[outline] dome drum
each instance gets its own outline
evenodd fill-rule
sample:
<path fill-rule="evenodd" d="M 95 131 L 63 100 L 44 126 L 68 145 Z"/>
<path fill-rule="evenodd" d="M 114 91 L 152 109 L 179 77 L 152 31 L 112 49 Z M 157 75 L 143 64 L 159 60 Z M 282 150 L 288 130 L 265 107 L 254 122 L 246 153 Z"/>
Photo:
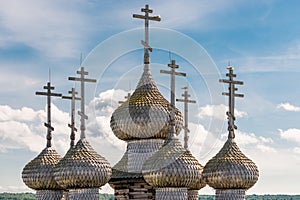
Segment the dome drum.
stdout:
<path fill-rule="evenodd" d="M 54 200 L 65 200 L 64 195 L 64 194 L 63 190 L 37 190 L 36 193 L 36 199 L 41 200 L 45 200 L 49 199 Z"/>
<path fill-rule="evenodd" d="M 198 190 L 194 190 L 190 189 L 188 191 L 188 198 L 186 199 L 191 200 L 198 200 L 199 197 Z"/>
<path fill-rule="evenodd" d="M 130 141 L 129 140 L 127 150 L 128 148 L 128 164 L 127 162 L 128 168 L 128 172 L 133 173 L 142 173 L 142 167 L 145 161 L 150 157 L 163 146 L 164 140 L 162 139 L 152 139 L 144 140 L 146 139 L 142 140 L 136 140 Z"/>
<path fill-rule="evenodd" d="M 92 200 L 99 200 L 99 188 L 85 188 L 83 189 L 72 189 L 68 190 L 68 200 L 81 200 L 85 199 Z"/>
<path fill-rule="evenodd" d="M 247 190 L 241 189 L 224 189 L 226 190 L 221 189 L 217 189 L 216 192 L 216 194 L 215 199 L 218 200 L 245 200 L 245 191 Z"/>
<path fill-rule="evenodd" d="M 166 187 L 164 188 L 156 188 L 156 192 L 155 199 L 160 200 L 179 200 L 188 199 L 187 188 L 175 188 L 169 187 L 171 188 Z"/>

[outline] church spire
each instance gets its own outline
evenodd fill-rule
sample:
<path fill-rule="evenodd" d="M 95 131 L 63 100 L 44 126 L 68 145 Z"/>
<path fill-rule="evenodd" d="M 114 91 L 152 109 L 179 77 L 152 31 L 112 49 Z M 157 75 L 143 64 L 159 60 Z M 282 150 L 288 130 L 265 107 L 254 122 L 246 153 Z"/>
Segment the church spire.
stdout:
<path fill-rule="evenodd" d="M 174 61 L 173 59 L 169 65 L 168 63 L 168 67 L 172 68 L 171 69 L 170 71 L 162 70 L 160 70 L 160 73 L 169 74 L 171 75 L 171 85 L 170 83 L 171 90 L 171 94 L 170 111 L 170 123 L 170 138 L 172 138 L 175 134 L 175 75 L 180 76 L 186 76 L 186 73 L 175 72 L 175 69 L 179 68 L 179 65 L 176 65 L 175 59 Z"/>
<path fill-rule="evenodd" d="M 85 75 L 88 75 L 88 72 L 83 69 L 85 68 L 81 66 L 80 71 L 76 71 L 78 72 L 76 73 L 80 75 L 80 78 L 74 77 L 69 77 L 69 80 L 76 81 L 80 81 L 81 85 L 81 111 L 78 111 L 79 116 L 80 114 L 81 120 L 80 118 L 81 126 L 80 125 L 81 134 L 80 139 L 84 139 L 86 137 L 85 132 L 86 129 L 85 124 L 85 120 L 89 119 L 88 118 L 88 117 L 85 113 L 85 82 L 96 82 L 96 80 L 94 79 L 89 79 L 85 78 Z"/>
<path fill-rule="evenodd" d="M 68 126 L 71 130 L 70 141 L 71 139 L 70 146 L 72 148 L 73 148 L 75 144 L 75 133 L 77 130 L 75 126 L 75 101 L 77 100 L 81 100 L 81 98 L 77 97 L 76 98 L 77 91 L 75 91 L 75 88 L 72 88 L 71 91 L 67 92 L 72 95 L 70 96 L 62 96 L 63 99 L 66 99 L 71 100 L 71 122 L 72 123 L 68 124 Z"/>
<path fill-rule="evenodd" d="M 184 89 L 184 93 L 181 95 L 185 98 L 183 99 L 176 99 L 176 101 L 180 102 L 184 102 L 184 133 L 185 133 L 184 136 L 184 148 L 187 149 L 188 149 L 188 141 L 189 137 L 188 134 L 190 131 L 188 128 L 188 103 L 196 103 L 196 101 L 192 100 L 189 99 L 190 95 L 189 93 L 188 95 L 188 86 L 186 86 L 181 89 Z"/>
<path fill-rule="evenodd" d="M 52 86 L 51 85 L 50 81 L 48 81 L 46 86 L 42 87 L 48 92 L 36 92 L 36 95 L 40 95 L 47 96 L 47 123 L 44 123 L 44 124 L 47 128 L 47 147 L 51 147 L 52 146 L 51 142 L 52 138 L 52 131 L 54 131 L 54 129 L 51 125 L 51 96 L 57 97 L 61 97 L 61 94 L 57 93 L 51 93 L 51 90 L 54 90 L 55 88 L 56 87 Z"/>
<path fill-rule="evenodd" d="M 162 19 L 158 16 L 148 16 L 150 15 L 148 14 L 153 12 L 153 10 L 149 9 L 149 5 L 145 5 L 145 8 L 142 8 L 141 11 L 145 13 L 145 15 L 133 14 L 133 18 L 145 19 L 145 40 L 142 40 L 141 43 L 144 47 L 144 69 L 150 70 L 149 69 L 150 60 L 149 51 L 152 52 L 152 48 L 149 45 L 149 20 L 158 21 L 159 21 Z"/>
<path fill-rule="evenodd" d="M 229 111 L 227 111 L 228 121 L 228 129 L 229 133 L 228 137 L 229 139 L 233 139 L 235 138 L 234 129 L 237 129 L 237 127 L 234 123 L 235 119 L 234 113 L 235 101 L 235 97 L 244 97 L 244 95 L 242 94 L 237 94 L 234 92 L 238 90 L 239 89 L 234 86 L 237 85 L 243 85 L 243 82 L 241 81 L 236 81 L 232 79 L 236 77 L 236 74 L 233 73 L 234 68 L 232 66 L 228 66 L 227 69 L 230 72 L 225 75 L 230 78 L 228 79 L 220 79 L 219 82 L 226 83 L 230 84 L 229 85 L 228 90 L 229 88 L 229 92 L 223 92 L 222 95 L 230 97 L 229 98 Z"/>

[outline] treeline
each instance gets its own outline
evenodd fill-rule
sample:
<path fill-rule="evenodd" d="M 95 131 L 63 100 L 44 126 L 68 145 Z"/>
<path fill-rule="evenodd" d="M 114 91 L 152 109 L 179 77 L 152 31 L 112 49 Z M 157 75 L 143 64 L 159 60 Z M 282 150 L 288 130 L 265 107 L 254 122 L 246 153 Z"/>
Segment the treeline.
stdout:
<path fill-rule="evenodd" d="M 300 200 L 300 195 L 248 195 L 247 197 L 246 195 L 246 200 Z M 199 198 L 199 200 L 215 200 L 214 196 L 212 195 L 200 195 Z"/>
<path fill-rule="evenodd" d="M 300 195 L 250 195 L 246 197 L 246 200 L 300 200 Z M 1 193 L 0 196 L 0 200 L 36 200 L 35 195 L 36 194 L 30 193 Z M 111 194 L 100 194 L 99 199 L 100 200 L 114 200 L 114 196 Z M 200 195 L 199 198 L 199 200 L 215 200 L 214 196 L 212 195 Z"/>

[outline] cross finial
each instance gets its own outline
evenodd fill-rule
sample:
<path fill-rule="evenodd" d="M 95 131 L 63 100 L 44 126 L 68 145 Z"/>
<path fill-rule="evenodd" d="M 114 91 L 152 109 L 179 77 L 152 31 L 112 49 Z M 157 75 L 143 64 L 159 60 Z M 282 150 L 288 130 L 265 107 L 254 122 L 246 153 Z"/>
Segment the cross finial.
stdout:
<path fill-rule="evenodd" d="M 189 93 L 188 95 L 188 86 L 186 86 L 181 89 L 184 89 L 184 93 L 181 95 L 185 98 L 183 99 L 176 99 L 176 101 L 180 102 L 184 102 L 184 124 L 185 122 L 184 129 L 184 148 L 188 149 L 188 141 L 189 137 L 188 134 L 190 131 L 188 128 L 188 103 L 196 103 L 196 101 L 192 100 L 189 99 L 190 95 Z"/>
<path fill-rule="evenodd" d="M 142 10 L 140 11 L 145 13 L 145 15 L 143 15 L 133 14 L 133 18 L 145 19 L 145 40 L 142 40 L 141 43 L 144 47 L 144 64 L 145 69 L 148 69 L 149 67 L 150 62 L 149 51 L 152 52 L 152 48 L 149 45 L 149 20 L 155 21 L 159 21 L 162 19 L 158 16 L 148 16 L 150 15 L 148 14 L 153 12 L 153 10 L 149 9 L 149 5 L 145 5 L 145 8 L 140 9 Z"/>
<path fill-rule="evenodd" d="M 52 87 L 50 82 L 47 82 L 47 85 L 43 87 L 46 91 L 47 92 L 36 92 L 36 95 L 40 95 L 47 96 L 47 123 L 44 123 L 44 124 L 47 128 L 47 147 L 51 147 L 52 146 L 51 142 L 52 138 L 52 131 L 54 131 L 54 129 L 51 125 L 51 96 L 58 97 L 59 97 L 62 95 L 58 93 L 51 93 L 51 90 L 54 90 L 55 88 L 53 85 Z"/>
<path fill-rule="evenodd" d="M 88 117 L 85 113 L 85 82 L 96 82 L 96 80 L 94 79 L 89 79 L 85 78 L 85 75 L 88 75 L 88 72 L 84 70 L 84 67 L 81 67 L 79 72 L 78 70 L 77 73 L 78 74 L 80 75 L 80 78 L 74 77 L 69 77 L 69 80 L 76 81 L 80 81 L 81 85 L 81 111 L 78 112 L 81 118 L 80 120 L 81 124 L 80 126 L 81 134 L 80 138 L 83 139 L 86 137 L 85 132 L 86 127 L 85 126 L 85 120 L 89 119 L 88 118 Z"/>
<path fill-rule="evenodd" d="M 234 68 L 232 66 L 228 66 L 227 69 L 230 72 L 225 75 L 230 78 L 228 79 L 220 79 L 219 81 L 224 83 L 228 83 L 229 85 L 228 90 L 229 88 L 229 92 L 223 92 L 222 95 L 229 96 L 229 111 L 227 111 L 228 121 L 228 129 L 229 133 L 228 138 L 230 139 L 234 139 L 235 137 L 234 130 L 238 128 L 237 127 L 234 123 L 235 119 L 234 113 L 235 101 L 235 97 L 244 97 L 244 95 L 242 94 L 237 94 L 234 92 L 238 90 L 239 89 L 234 86 L 237 85 L 243 85 L 243 82 L 241 81 L 236 81 L 232 79 L 236 77 L 236 74 L 233 73 Z"/>
<path fill-rule="evenodd" d="M 160 70 L 160 73 L 169 74 L 171 75 L 171 81 L 170 85 L 171 89 L 171 94 L 170 111 L 170 123 L 170 138 L 174 136 L 175 132 L 175 75 L 180 76 L 186 76 L 186 73 L 176 72 L 175 73 L 175 69 L 179 68 L 179 65 L 176 65 L 175 59 L 174 61 L 173 59 L 169 65 L 168 63 L 168 67 L 172 68 L 171 69 L 170 71 L 162 70 Z"/>
<path fill-rule="evenodd" d="M 71 130 L 70 141 L 71 139 L 70 146 L 72 148 L 73 148 L 75 144 L 75 133 L 77 130 L 75 126 L 75 101 L 78 100 L 82 100 L 78 97 L 76 97 L 76 94 L 78 94 L 75 89 L 76 88 L 72 88 L 68 93 L 72 95 L 70 96 L 62 96 L 63 99 L 66 99 L 71 100 L 71 122 L 72 123 L 68 124 L 68 126 Z"/>
<path fill-rule="evenodd" d="M 131 94 L 132 93 L 128 93 L 126 97 L 125 95 L 125 99 L 127 100 L 130 100 Z M 118 101 L 119 104 L 125 103 L 125 101 Z"/>

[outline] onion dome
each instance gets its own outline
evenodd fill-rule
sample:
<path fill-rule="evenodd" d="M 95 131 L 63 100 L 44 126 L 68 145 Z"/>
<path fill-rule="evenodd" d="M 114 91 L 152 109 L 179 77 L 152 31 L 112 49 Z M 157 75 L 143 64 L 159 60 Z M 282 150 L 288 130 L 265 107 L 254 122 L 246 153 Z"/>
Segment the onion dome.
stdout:
<path fill-rule="evenodd" d="M 236 94 L 237 89 L 234 85 L 242 85 L 244 82 L 232 80 L 237 76 L 233 72 L 233 67 L 229 66 L 227 69 L 230 71 L 226 75 L 230 80 L 222 79 L 221 78 L 220 82 L 229 83 L 229 93 L 223 93 L 224 95 L 229 96 L 229 111 L 227 112 L 228 120 L 228 139 L 218 154 L 208 161 L 203 171 L 203 176 L 208 185 L 216 189 L 243 189 L 247 190 L 251 187 L 257 182 L 259 175 L 258 169 L 254 162 L 253 162 L 243 154 L 234 141 L 235 135 L 234 131 L 238 127 L 234 124 L 235 120 L 234 111 L 234 107 L 235 97 L 243 97 L 243 94 Z"/>
<path fill-rule="evenodd" d="M 61 160 L 61 156 L 57 153 L 55 149 L 51 147 L 47 147 L 35 158 L 26 165 L 23 170 L 22 175 L 23 182 L 30 188 L 31 188 L 35 190 L 58 190 L 62 188 L 58 185 L 54 179 L 54 168 L 57 163 Z"/>
<path fill-rule="evenodd" d="M 208 162 L 204 168 L 203 172 L 203 176 L 207 184 L 212 187 L 216 189 L 249 189 L 257 182 L 259 175 L 258 169 L 254 162 L 253 162 L 242 153 L 233 139 L 228 139 L 227 141 L 217 155 L 210 160 Z"/>
<path fill-rule="evenodd" d="M 108 161 L 103 157 L 98 154 L 90 145 L 86 139 L 80 139 L 77 143 L 74 148 L 70 148 L 63 159 L 58 163 L 55 169 L 55 179 L 59 185 L 65 189 L 72 188 L 93 188 L 100 187 L 107 183 L 110 178 L 111 174 L 111 169 Z"/>
<path fill-rule="evenodd" d="M 47 85 L 43 87 L 47 92 L 36 92 L 36 95 L 42 95 L 47 97 L 47 123 L 44 123 L 45 127 L 47 127 L 47 144 L 45 149 L 35 158 L 31 161 L 23 168 L 22 175 L 23 182 L 29 187 L 36 190 L 60 190 L 61 188 L 54 179 L 54 168 L 57 163 L 61 160 L 61 157 L 52 146 L 52 132 L 54 129 L 51 124 L 51 97 L 60 97 L 62 94 L 51 92 L 56 88 L 51 85 L 51 83 L 47 81 Z"/>
<path fill-rule="evenodd" d="M 114 133 L 119 139 L 124 140 L 141 139 L 156 138 L 160 138 L 164 139 L 168 137 L 170 124 L 169 123 L 169 103 L 161 94 L 158 90 L 156 85 L 152 78 L 152 76 L 149 69 L 145 68 L 141 78 L 138 84 L 136 89 L 131 96 L 129 100 L 120 105 L 113 113 L 111 119 L 110 125 Z M 182 116 L 180 111 L 177 108 L 175 111 L 175 124 L 176 134 L 179 134 L 182 127 Z"/>
<path fill-rule="evenodd" d="M 173 138 L 167 140 L 165 145 L 157 152 L 153 154 L 150 158 L 145 161 L 142 172 L 145 180 L 149 184 L 154 187 L 178 187 L 197 188 L 201 188 L 205 186 L 205 184 L 199 181 L 202 179 L 201 173 L 203 168 L 198 162 L 192 155 L 189 151 L 182 147 L 181 142 L 175 137 L 171 137 Z"/>

